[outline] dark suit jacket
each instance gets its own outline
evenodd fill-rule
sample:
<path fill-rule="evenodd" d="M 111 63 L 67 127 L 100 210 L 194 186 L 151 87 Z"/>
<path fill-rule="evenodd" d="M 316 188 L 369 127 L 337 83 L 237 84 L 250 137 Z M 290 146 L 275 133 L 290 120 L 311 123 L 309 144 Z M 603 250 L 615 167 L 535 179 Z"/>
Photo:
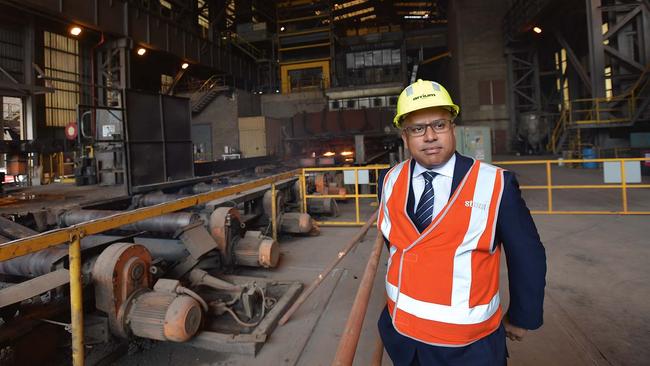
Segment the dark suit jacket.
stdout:
<path fill-rule="evenodd" d="M 496 236 L 496 242 L 502 244 L 505 252 L 508 271 L 510 302 L 507 312 L 510 320 L 514 325 L 527 329 L 535 329 L 541 326 L 543 322 L 543 305 L 546 269 L 546 262 L 545 251 L 530 213 L 523 199 L 514 173 L 506 171 L 504 175 L 504 189 L 497 219 Z M 396 333 L 389 318 L 380 320 L 379 324 L 380 332 L 387 343 L 385 337 L 398 335 L 404 347 L 417 349 L 418 353 L 425 352 L 435 352 L 442 347 L 429 346 L 400 335 Z M 456 153 L 456 160 L 452 184 L 451 195 L 454 192 L 472 165 L 472 159 Z M 412 212 L 414 199 L 412 188 L 410 186 L 407 204 L 408 213 Z M 381 191 L 386 170 L 379 176 L 378 197 L 381 197 Z M 407 357 L 412 352 L 405 352 Z M 381 314 L 384 319 L 387 314 Z M 396 364 L 401 363 L 393 359 Z M 408 364 L 405 359 L 403 364 Z"/>

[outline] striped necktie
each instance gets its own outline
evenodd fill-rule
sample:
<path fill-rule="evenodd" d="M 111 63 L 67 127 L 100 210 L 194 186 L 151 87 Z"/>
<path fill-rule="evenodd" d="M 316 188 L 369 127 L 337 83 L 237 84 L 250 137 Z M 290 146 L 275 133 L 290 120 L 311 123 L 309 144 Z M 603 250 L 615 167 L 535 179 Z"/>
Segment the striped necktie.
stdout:
<path fill-rule="evenodd" d="M 432 182 L 437 173 L 428 171 L 425 171 L 422 175 L 425 180 L 425 185 L 424 190 L 421 196 L 414 216 L 415 218 L 414 223 L 420 232 L 422 232 L 428 227 L 431 222 L 432 218 L 434 203 L 434 192 Z"/>

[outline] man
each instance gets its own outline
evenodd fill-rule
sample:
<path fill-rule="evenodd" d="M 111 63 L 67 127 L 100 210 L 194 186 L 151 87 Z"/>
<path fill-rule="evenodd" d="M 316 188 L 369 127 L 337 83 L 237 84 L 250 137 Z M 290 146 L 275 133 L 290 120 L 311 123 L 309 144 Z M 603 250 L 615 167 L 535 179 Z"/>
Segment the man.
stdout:
<path fill-rule="evenodd" d="M 527 331 L 541 326 L 546 267 L 545 252 L 529 211 L 523 201 L 515 175 L 497 167 L 476 161 L 455 152 L 454 119 L 460 111 L 442 85 L 431 81 L 419 80 L 406 88 L 399 96 L 394 124 L 401 129 L 401 136 L 412 157 L 389 170 L 379 182 L 380 210 L 378 224 L 390 248 L 386 280 L 387 306 L 380 316 L 378 326 L 385 348 L 395 365 L 505 365 L 507 354 L 505 339 L 522 340 Z M 505 249 L 509 281 L 510 305 L 504 317 L 499 300 L 499 274 L 501 246 Z"/>

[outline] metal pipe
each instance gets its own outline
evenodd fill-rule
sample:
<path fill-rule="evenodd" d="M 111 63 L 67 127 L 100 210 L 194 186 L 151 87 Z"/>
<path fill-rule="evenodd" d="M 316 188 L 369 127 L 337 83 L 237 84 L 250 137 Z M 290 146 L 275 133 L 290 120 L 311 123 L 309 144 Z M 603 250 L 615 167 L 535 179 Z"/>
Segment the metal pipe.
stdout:
<path fill-rule="evenodd" d="M 330 263 L 326 269 L 322 271 L 312 283 L 300 296 L 296 301 L 288 310 L 278 323 L 283 326 L 290 318 L 293 314 L 319 285 L 331 271 L 349 252 L 366 233 L 370 227 L 375 221 L 378 215 L 378 211 L 375 211 L 369 219 L 349 242 L 343 250 L 339 252 L 336 259 Z"/>
<path fill-rule="evenodd" d="M 375 349 L 371 363 L 371 366 L 381 366 L 383 357 L 384 349 L 383 343 L 381 337 L 377 334 Z"/>
<path fill-rule="evenodd" d="M 72 364 L 75 366 L 84 366 L 84 347 L 83 342 L 84 338 L 83 319 L 83 300 L 82 291 L 81 268 L 81 243 L 79 233 L 73 233 L 71 237 L 69 248 L 70 295 L 71 311 L 72 352 Z"/>
<path fill-rule="evenodd" d="M 121 230 L 138 231 L 148 231 L 172 233 L 180 229 L 200 220 L 200 216 L 194 213 L 179 212 L 162 215 L 139 221 L 126 225 L 120 227 Z M 70 226 L 95 220 L 109 216 L 124 213 L 121 211 L 97 210 L 73 210 L 63 213 L 59 218 L 59 222 L 60 226 Z"/>
<path fill-rule="evenodd" d="M 339 343 L 335 357 L 332 365 L 352 365 L 356 351 L 363 323 L 367 309 L 379 260 L 384 243 L 384 239 L 381 231 L 378 231 L 370 257 L 367 264 L 361 281 L 351 310 L 343 333 Z"/>

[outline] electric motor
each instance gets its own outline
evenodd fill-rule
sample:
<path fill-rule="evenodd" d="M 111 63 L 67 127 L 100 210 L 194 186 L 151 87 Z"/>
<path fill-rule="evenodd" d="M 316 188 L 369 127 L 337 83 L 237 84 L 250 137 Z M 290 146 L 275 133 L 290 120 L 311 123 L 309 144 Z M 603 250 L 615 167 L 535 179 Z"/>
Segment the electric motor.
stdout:
<path fill-rule="evenodd" d="M 163 292 L 152 291 L 137 295 L 131 302 L 126 321 L 128 327 L 134 335 L 145 338 L 167 341 L 182 342 L 186 341 L 196 334 L 201 324 L 202 312 L 199 303 L 189 296 Z"/>

